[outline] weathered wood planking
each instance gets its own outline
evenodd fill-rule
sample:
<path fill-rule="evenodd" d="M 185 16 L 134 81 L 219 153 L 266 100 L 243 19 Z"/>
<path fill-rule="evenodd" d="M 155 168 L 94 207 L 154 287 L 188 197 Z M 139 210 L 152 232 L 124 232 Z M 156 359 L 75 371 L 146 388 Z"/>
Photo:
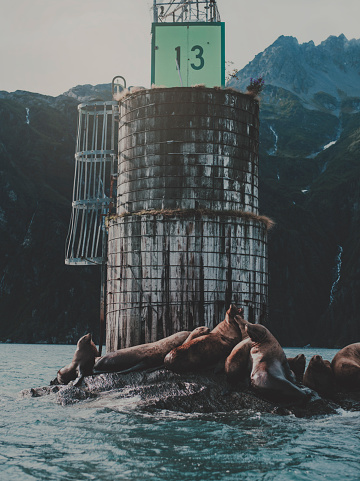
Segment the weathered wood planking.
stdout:
<path fill-rule="evenodd" d="M 258 214 L 258 155 L 259 111 L 258 102 L 251 97 L 234 91 L 203 88 L 170 88 L 138 91 L 122 100 L 119 107 L 119 164 L 117 214 L 135 214 L 142 210 L 179 209 L 212 209 L 220 215 L 142 215 L 131 215 L 111 220 L 109 226 L 107 302 L 107 351 L 145 342 L 151 342 L 180 330 L 189 329 L 204 324 L 212 328 L 222 320 L 229 303 L 234 302 L 245 308 L 245 314 L 250 320 L 258 322 L 266 317 L 268 297 L 267 232 L 265 224 L 258 219 L 248 219 L 224 215 L 226 210 L 241 210 Z"/>
<path fill-rule="evenodd" d="M 262 222 L 231 217 L 199 218 L 185 218 L 142 215 L 122 218 L 111 221 L 109 232 L 107 315 L 107 349 L 111 350 L 135 344 L 153 341 L 177 331 L 191 329 L 204 324 L 212 328 L 223 319 L 226 308 L 232 301 L 244 307 L 246 316 L 256 322 L 266 317 L 268 279 L 266 242 L 267 234 L 266 227 Z"/>

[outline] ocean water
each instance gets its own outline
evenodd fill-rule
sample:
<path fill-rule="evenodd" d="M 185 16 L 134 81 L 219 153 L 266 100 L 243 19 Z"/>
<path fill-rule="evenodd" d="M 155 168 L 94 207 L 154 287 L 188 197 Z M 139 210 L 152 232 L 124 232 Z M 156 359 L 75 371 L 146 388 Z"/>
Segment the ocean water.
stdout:
<path fill-rule="evenodd" d="M 360 413 L 348 413 L 341 410 L 335 415 L 304 419 L 259 413 L 247 410 L 223 414 L 182 414 L 162 410 L 146 413 L 138 411 L 130 401 L 120 401 L 111 393 L 94 400 L 89 400 L 65 407 L 56 404 L 53 396 L 34 398 L 22 398 L 18 393 L 24 389 L 46 385 L 56 376 L 57 370 L 72 359 L 76 346 L 0 344 L 1 363 L 0 372 L 0 481 L 57 480 L 139 480 L 207 480 L 267 480 L 360 480 Z M 284 349 L 289 357 L 304 351 L 308 361 L 313 354 L 318 353 L 331 360 L 336 351 L 321 349 L 293 349 Z"/>

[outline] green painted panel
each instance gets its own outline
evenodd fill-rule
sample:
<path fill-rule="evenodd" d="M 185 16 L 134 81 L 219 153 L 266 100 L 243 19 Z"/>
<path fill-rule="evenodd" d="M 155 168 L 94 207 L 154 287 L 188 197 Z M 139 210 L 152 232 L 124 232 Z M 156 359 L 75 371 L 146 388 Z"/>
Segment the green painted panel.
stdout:
<path fill-rule="evenodd" d="M 153 24 L 152 35 L 152 74 L 151 83 L 159 86 L 163 85 L 167 87 L 188 86 L 199 84 L 204 84 L 208 87 L 224 85 L 225 62 L 224 57 L 224 23 L 187 23 L 175 24 Z"/>

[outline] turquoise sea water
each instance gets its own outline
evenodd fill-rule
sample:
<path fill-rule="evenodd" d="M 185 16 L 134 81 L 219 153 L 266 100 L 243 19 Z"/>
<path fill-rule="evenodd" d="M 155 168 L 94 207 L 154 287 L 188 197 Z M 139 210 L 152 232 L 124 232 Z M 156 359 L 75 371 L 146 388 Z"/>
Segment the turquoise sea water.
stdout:
<path fill-rule="evenodd" d="M 45 385 L 56 375 L 57 370 L 71 360 L 76 346 L 0 344 L 1 361 L 0 376 L 0 481 L 55 480 L 175 480 L 251 480 L 360 480 L 360 413 L 348 413 L 341 411 L 336 415 L 305 419 L 246 411 L 223 414 L 183 414 L 166 411 L 138 412 L 130 402 L 120 401 L 111 393 L 94 400 L 89 400 L 65 407 L 55 404 L 53 395 L 37 398 L 21 398 L 18 393 L 23 389 Z M 291 348 L 284 351 L 290 356 L 304 351 L 308 361 L 315 352 L 331 360 L 336 350 Z"/>

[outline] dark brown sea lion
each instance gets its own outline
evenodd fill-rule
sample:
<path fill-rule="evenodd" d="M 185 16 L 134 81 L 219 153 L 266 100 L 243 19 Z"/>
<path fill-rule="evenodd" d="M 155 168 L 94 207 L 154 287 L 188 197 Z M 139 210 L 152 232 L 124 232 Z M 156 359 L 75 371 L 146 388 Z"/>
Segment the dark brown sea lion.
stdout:
<path fill-rule="evenodd" d="M 360 391 L 360 342 L 349 345 L 340 350 L 334 357 L 331 364 L 337 385 L 342 389 L 353 391 Z"/>
<path fill-rule="evenodd" d="M 261 394 L 273 400 L 280 401 L 288 401 L 303 400 L 307 397 L 305 393 L 294 384 L 295 380 L 287 361 L 284 351 L 276 339 L 267 328 L 261 325 L 247 323 L 245 328 L 252 341 L 250 353 L 252 364 L 252 368 L 250 378 L 252 387 Z"/>
<path fill-rule="evenodd" d="M 324 359 L 319 355 L 314 355 L 310 360 L 309 364 L 305 372 L 303 379 L 303 384 L 313 390 L 321 394 L 327 395 L 335 392 L 335 378 L 329 361 Z"/>
<path fill-rule="evenodd" d="M 234 318 L 239 315 L 239 311 L 235 306 L 231 306 L 227 312 L 224 321 L 220 322 L 209 334 L 197 338 L 185 343 L 169 352 L 164 359 L 164 364 L 167 369 L 177 373 L 182 373 L 202 369 L 214 365 L 220 361 L 224 361 L 231 351 L 234 346 L 242 339 L 241 331 L 238 323 Z"/>
<path fill-rule="evenodd" d="M 210 333 L 210 329 L 208 327 L 204 326 L 200 326 L 200 327 L 195 328 L 190 334 L 183 344 L 184 344 L 192 340 L 193 339 L 206 335 Z"/>
<path fill-rule="evenodd" d="M 251 338 L 247 337 L 244 339 L 234 347 L 225 362 L 225 372 L 227 381 L 231 384 L 242 383 L 248 383 L 251 374 L 252 364 L 250 355 L 250 351 L 252 346 Z"/>
<path fill-rule="evenodd" d="M 60 384 L 67 384 L 71 381 L 76 380 L 76 384 L 80 383 L 83 377 L 86 376 L 91 375 L 95 361 L 95 357 L 99 356 L 99 353 L 91 337 L 90 332 L 79 339 L 75 353 L 72 362 L 68 365 L 60 369 L 57 374 L 57 379 Z"/>
<path fill-rule="evenodd" d="M 233 313 L 235 319 L 239 326 L 242 334 L 242 340 L 233 349 L 226 360 L 224 370 L 225 370 L 226 378 L 230 385 L 238 383 L 244 383 L 248 384 L 250 380 L 250 375 L 252 367 L 252 361 L 250 355 L 250 353 L 252 342 L 248 335 L 246 328 L 246 325 L 251 324 L 243 317 L 244 311 L 240 308 L 236 313 L 235 306 L 233 306 L 232 315 Z"/>
<path fill-rule="evenodd" d="M 155 342 L 134 346 L 118 350 L 107 354 L 102 357 L 95 363 L 94 372 L 118 372 L 139 370 L 161 366 L 167 353 L 184 342 L 191 336 L 202 335 L 203 329 L 198 328 L 193 331 L 182 331 Z"/>
<path fill-rule="evenodd" d="M 306 364 L 306 358 L 304 354 L 299 354 L 296 356 L 291 358 L 287 358 L 288 363 L 291 370 L 294 374 L 297 382 L 302 383 Z"/>

